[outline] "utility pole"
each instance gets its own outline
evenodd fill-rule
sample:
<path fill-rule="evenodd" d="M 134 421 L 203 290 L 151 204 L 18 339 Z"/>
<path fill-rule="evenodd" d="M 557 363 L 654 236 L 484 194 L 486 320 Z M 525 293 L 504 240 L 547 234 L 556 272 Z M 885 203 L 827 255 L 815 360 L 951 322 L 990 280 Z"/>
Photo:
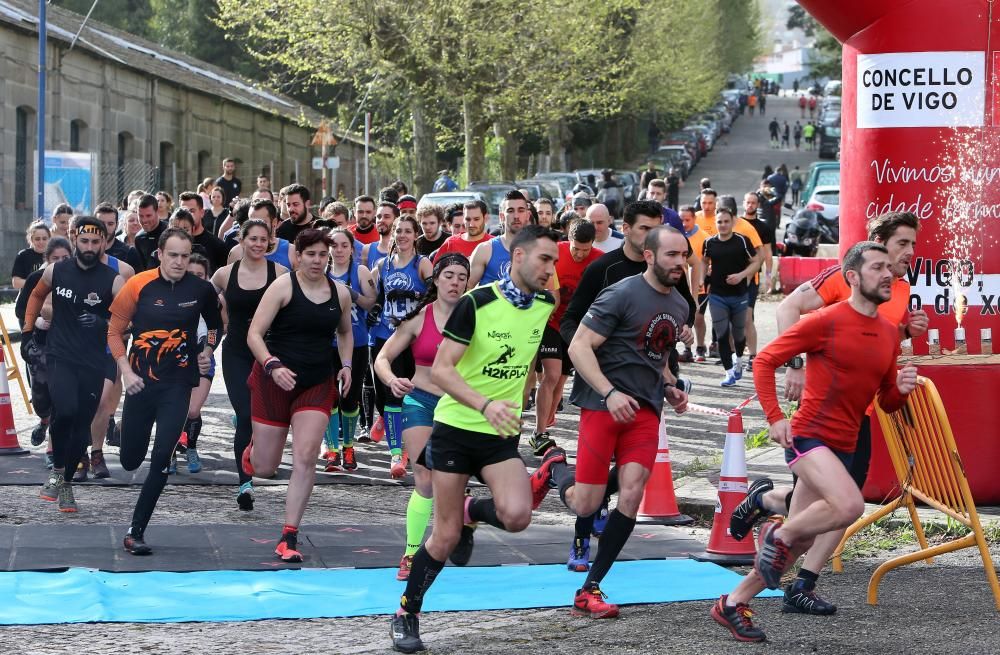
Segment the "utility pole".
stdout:
<path fill-rule="evenodd" d="M 45 213 L 45 159 L 46 111 L 46 52 L 47 30 L 46 0 L 39 0 L 38 21 L 38 72 L 37 135 L 36 186 L 35 218 L 43 218 Z"/>

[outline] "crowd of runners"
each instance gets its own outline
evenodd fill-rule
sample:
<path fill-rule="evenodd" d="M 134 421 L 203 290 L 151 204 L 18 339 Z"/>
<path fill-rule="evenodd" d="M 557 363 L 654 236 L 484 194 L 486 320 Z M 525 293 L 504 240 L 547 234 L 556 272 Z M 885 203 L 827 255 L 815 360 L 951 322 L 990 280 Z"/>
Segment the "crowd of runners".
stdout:
<path fill-rule="evenodd" d="M 190 474 L 202 470 L 197 448 L 201 416 L 222 347 L 221 367 L 233 412 L 233 465 L 240 478 L 234 501 L 244 511 L 254 510 L 253 479 L 274 476 L 292 432 L 292 467 L 277 558 L 299 563 L 298 531 L 317 473 L 357 470 L 356 443 L 388 449 L 390 477 L 413 476 L 397 578 L 407 584 L 391 625 L 393 646 L 404 653 L 422 650 L 418 619 L 425 596 L 448 559 L 460 566 L 470 561 L 479 524 L 513 532 L 524 530 L 550 488 L 577 519 L 566 566 L 585 575 L 573 597 L 572 612 L 597 619 L 619 616 L 600 586 L 634 529 L 639 503 L 654 462 L 663 405 L 684 413 L 691 387 L 680 366 L 716 360 L 723 370 L 720 386 L 733 386 L 749 370 L 772 431 L 797 479 L 792 489 L 758 479 L 733 517 L 732 535 L 743 539 L 765 518 L 762 526 L 755 570 L 711 608 L 711 616 L 741 641 L 763 641 L 747 603 L 764 587 L 773 588 L 799 555 L 807 552 L 803 567 L 784 593 L 786 610 L 831 615 L 836 607 L 815 593 L 817 576 L 845 529 L 860 514 L 871 441 L 869 416 L 876 393 L 887 410 L 899 405 L 917 382 L 913 366 L 895 370 L 900 340 L 925 331 L 926 315 L 908 311 L 906 273 L 919 227 L 913 214 L 891 212 L 870 221 L 869 236 L 833 268 L 791 293 L 778 308 L 780 338 L 758 350 L 752 312 L 758 296 L 775 286 L 773 193 L 763 184 L 737 200 L 704 181 L 693 205 L 664 206 L 667 184 L 652 178 L 641 200 L 625 206 L 620 225 L 586 191 L 576 195 L 564 216 L 556 216 L 551 202 L 510 190 L 500 203 L 497 235 L 487 229 L 489 207 L 477 200 L 449 207 L 420 206 L 401 182 L 353 202 L 313 208 L 308 188 L 292 184 L 274 194 L 263 176 L 251 198 L 243 199 L 228 161 L 228 182 L 180 194 L 178 209 L 140 190 L 125 199 L 122 226 L 117 208 L 100 204 L 92 216 L 59 215 L 28 229 L 30 262 L 21 262 L 19 310 L 33 399 L 41 421 L 31 434 L 34 446 L 48 441 L 49 477 L 38 494 L 64 512 L 76 512 L 73 482 L 109 476 L 103 445 L 117 445 L 126 471 L 150 463 L 123 546 L 132 555 L 150 555 L 145 533 L 162 491 L 181 458 Z M 549 434 L 571 375 L 570 402 L 581 409 L 576 461 Z M 779 405 L 774 372 L 785 367 L 784 397 L 801 403 L 790 423 Z M 521 431 L 537 464 L 530 474 L 518 450 Z M 472 476 L 487 485 L 490 495 L 467 492 Z M 600 543 L 591 562 L 590 541 L 596 536 Z"/>

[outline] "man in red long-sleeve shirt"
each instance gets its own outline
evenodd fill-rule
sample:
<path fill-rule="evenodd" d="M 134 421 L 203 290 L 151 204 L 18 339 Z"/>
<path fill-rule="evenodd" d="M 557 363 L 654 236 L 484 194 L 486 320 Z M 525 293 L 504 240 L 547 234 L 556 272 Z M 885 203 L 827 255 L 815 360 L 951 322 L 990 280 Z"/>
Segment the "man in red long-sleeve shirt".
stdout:
<path fill-rule="evenodd" d="M 762 527 L 754 570 L 728 595 L 723 595 L 711 610 L 712 617 L 741 641 L 763 641 L 766 635 L 752 624 L 748 601 L 765 588 L 777 588 L 782 574 L 811 544 L 815 536 L 850 525 L 864 512 L 864 502 L 859 489 L 849 472 L 861 419 L 868 404 L 878 392 L 880 406 L 888 412 L 900 408 L 917 383 L 916 367 L 909 365 L 897 371 L 896 362 L 899 352 L 898 327 L 879 315 L 877 308 L 891 298 L 893 278 L 888 251 L 880 244 L 868 241 L 853 245 L 843 260 L 843 274 L 852 291 L 849 299 L 806 316 L 761 351 L 755 361 L 755 388 L 770 425 L 770 438 L 785 448 L 785 460 L 799 480 L 785 524 L 770 522 Z M 775 387 L 775 370 L 799 352 L 807 352 L 809 361 L 801 406 L 790 423 L 783 415 Z"/>

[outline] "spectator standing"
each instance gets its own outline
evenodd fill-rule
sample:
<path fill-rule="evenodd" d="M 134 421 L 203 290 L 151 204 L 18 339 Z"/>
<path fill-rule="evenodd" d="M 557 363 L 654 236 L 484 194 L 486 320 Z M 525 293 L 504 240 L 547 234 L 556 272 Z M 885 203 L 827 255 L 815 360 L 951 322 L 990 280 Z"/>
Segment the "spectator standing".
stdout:
<path fill-rule="evenodd" d="M 232 158 L 227 158 L 222 161 L 223 175 L 215 179 L 215 185 L 222 188 L 225 196 L 225 200 L 224 204 L 228 207 L 234 198 L 239 196 L 242 190 L 242 183 L 240 179 L 235 176 L 236 170 L 236 161 Z"/>

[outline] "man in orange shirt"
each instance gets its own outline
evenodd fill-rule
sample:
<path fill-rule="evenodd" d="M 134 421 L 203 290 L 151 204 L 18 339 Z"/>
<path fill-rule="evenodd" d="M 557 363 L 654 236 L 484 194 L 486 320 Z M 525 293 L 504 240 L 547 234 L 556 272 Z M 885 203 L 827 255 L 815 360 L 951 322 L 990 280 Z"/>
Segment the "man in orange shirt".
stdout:
<path fill-rule="evenodd" d="M 925 334 L 928 323 L 927 314 L 921 310 L 909 311 L 910 286 L 905 277 L 913 256 L 919 222 L 914 214 L 907 212 L 888 212 L 870 220 L 867 226 L 868 239 L 886 245 L 894 278 L 890 299 L 878 307 L 879 314 L 898 326 L 900 340 Z M 851 293 L 839 264 L 822 272 L 812 280 L 801 285 L 780 303 L 777 312 L 779 334 L 788 329 L 807 313 L 848 299 Z M 834 613 L 837 608 L 814 593 L 817 575 L 841 541 L 844 530 L 836 530 L 819 536 L 805 558 L 799 577 L 785 592 L 786 611 L 826 615 Z M 791 501 L 792 487 L 774 488 L 770 480 L 762 477 L 751 485 L 747 498 L 734 511 L 730 529 L 735 538 L 741 539 L 752 530 L 753 524 L 769 515 L 785 513 Z M 860 489 L 867 477 L 871 453 L 870 407 L 862 419 L 850 473 Z M 787 362 L 785 378 L 785 395 L 788 400 L 800 400 L 805 379 L 804 360 L 797 355 Z"/>

